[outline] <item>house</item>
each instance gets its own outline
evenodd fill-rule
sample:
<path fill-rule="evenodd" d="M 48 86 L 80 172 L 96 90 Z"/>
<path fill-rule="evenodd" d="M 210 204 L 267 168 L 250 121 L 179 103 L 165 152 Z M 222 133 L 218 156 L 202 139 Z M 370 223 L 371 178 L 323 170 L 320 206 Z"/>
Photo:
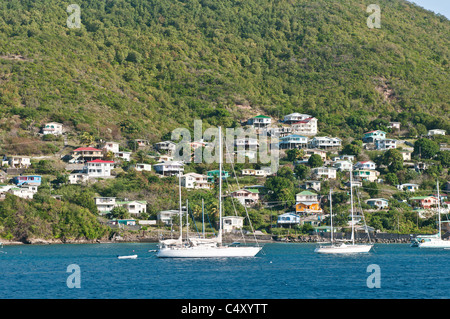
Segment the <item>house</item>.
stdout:
<path fill-rule="evenodd" d="M 120 151 L 114 154 L 116 158 L 120 159 L 124 161 L 130 161 L 132 152 L 122 151 Z"/>
<path fill-rule="evenodd" d="M 8 159 L 8 164 L 10 168 L 23 168 L 25 169 L 30 167 L 31 165 L 31 161 L 30 157 L 18 156 L 9 156 Z"/>
<path fill-rule="evenodd" d="M 138 164 L 133 165 L 134 169 L 137 171 L 151 171 L 151 164 L 140 163 L 136 163 Z"/>
<path fill-rule="evenodd" d="M 422 208 L 427 209 L 438 205 L 438 201 L 437 197 L 431 196 L 421 196 L 417 197 L 411 197 L 409 200 L 417 204 Z"/>
<path fill-rule="evenodd" d="M 353 171 L 353 177 L 358 181 L 368 181 L 373 182 L 377 181 L 381 173 L 375 170 L 363 169 L 358 169 Z"/>
<path fill-rule="evenodd" d="M 279 215 L 277 219 L 277 224 L 280 226 L 289 226 L 296 225 L 300 224 L 301 220 L 299 215 L 292 213 L 285 213 L 280 215 Z"/>
<path fill-rule="evenodd" d="M 403 158 L 403 161 L 411 161 L 411 153 L 413 152 L 406 150 L 400 150 L 401 153 Z"/>
<path fill-rule="evenodd" d="M 388 208 L 388 204 L 389 204 L 388 200 L 383 198 L 376 198 L 372 199 L 366 200 L 366 203 L 370 206 L 374 208 L 380 209 L 384 209 Z"/>
<path fill-rule="evenodd" d="M 252 118 L 247 121 L 247 124 L 252 126 L 255 128 L 264 128 L 268 127 L 271 123 L 271 121 L 272 121 L 270 117 L 262 115 L 259 115 Z"/>
<path fill-rule="evenodd" d="M 220 171 L 218 170 L 210 170 L 212 171 L 207 171 L 208 180 L 209 182 L 213 182 L 217 176 L 218 179 Z M 229 177 L 229 172 L 227 171 L 222 171 L 222 180 L 223 180 Z"/>
<path fill-rule="evenodd" d="M 419 185 L 418 184 L 406 183 L 405 184 L 397 185 L 397 189 L 402 190 L 408 191 L 410 192 L 414 192 L 419 189 Z"/>
<path fill-rule="evenodd" d="M 236 216 L 224 216 L 226 217 L 222 217 L 222 229 L 224 233 L 230 233 L 234 231 L 239 230 L 243 228 L 243 225 L 244 217 Z"/>
<path fill-rule="evenodd" d="M 16 196 L 27 199 L 32 199 L 37 192 L 38 191 L 38 187 L 36 186 L 27 186 L 25 185 L 21 187 L 12 187 L 8 190 L 8 194 L 9 193 Z"/>
<path fill-rule="evenodd" d="M 305 136 L 293 134 L 292 134 L 280 138 L 279 147 L 281 149 L 286 149 L 303 148 L 307 146 L 308 144 L 308 138 Z"/>
<path fill-rule="evenodd" d="M 255 189 L 241 189 L 230 193 L 230 197 L 237 199 L 243 206 L 251 206 L 255 204 L 259 201 L 259 190 Z"/>
<path fill-rule="evenodd" d="M 148 141 L 144 139 L 134 139 L 135 144 L 136 144 L 139 148 L 144 147 L 147 145 L 148 145 Z"/>
<path fill-rule="evenodd" d="M 168 153 L 173 154 L 173 152 L 175 152 L 177 144 L 171 141 L 161 141 L 163 142 L 159 142 L 154 145 L 156 150 L 159 151 L 167 152 Z"/>
<path fill-rule="evenodd" d="M 315 117 L 311 117 L 295 122 L 294 121 L 291 125 L 292 131 L 294 134 L 300 134 L 310 136 L 316 135 L 318 132 L 318 121 Z"/>
<path fill-rule="evenodd" d="M 317 149 L 306 149 L 305 152 L 305 154 L 303 158 L 304 160 L 308 160 L 311 155 L 316 154 L 320 156 L 323 162 L 325 162 L 327 159 L 327 153 L 325 150 Z"/>
<path fill-rule="evenodd" d="M 266 177 L 268 174 L 268 172 L 262 169 L 242 169 L 242 175 L 245 176 L 249 176 Z"/>
<path fill-rule="evenodd" d="M 91 147 L 81 147 L 72 151 L 72 157 L 73 157 L 72 161 L 90 161 L 103 158 L 103 152 L 102 150 Z"/>
<path fill-rule="evenodd" d="M 283 122 L 287 124 L 291 124 L 294 123 L 310 118 L 312 118 L 312 116 L 307 114 L 293 113 L 292 113 L 285 116 Z"/>
<path fill-rule="evenodd" d="M 337 169 L 338 171 L 351 170 L 353 166 L 353 164 L 349 161 L 344 160 L 340 160 L 333 163 L 333 167 Z"/>
<path fill-rule="evenodd" d="M 245 137 L 241 138 L 236 138 L 235 141 L 235 147 L 237 147 L 239 149 L 243 149 L 248 150 L 255 149 L 259 146 L 258 139 L 249 137 Z"/>
<path fill-rule="evenodd" d="M 110 151 L 114 154 L 119 152 L 120 144 L 117 142 L 106 142 L 102 144 L 100 148 L 106 152 Z"/>
<path fill-rule="evenodd" d="M 69 183 L 72 184 L 82 184 L 86 183 L 89 179 L 89 175 L 88 174 L 83 172 L 84 171 L 75 171 L 70 174 L 69 175 Z"/>
<path fill-rule="evenodd" d="M 371 161 L 358 161 L 354 166 L 355 169 L 363 169 L 374 170 L 376 169 L 376 165 L 375 162 Z"/>
<path fill-rule="evenodd" d="M 389 122 L 389 125 L 388 123 L 387 128 L 393 129 L 400 130 L 401 126 L 401 123 L 399 122 Z"/>
<path fill-rule="evenodd" d="M 14 177 L 13 181 L 14 183 L 15 184 L 19 186 L 25 185 L 36 186 L 40 186 L 41 184 L 41 176 L 37 175 L 22 175 Z"/>
<path fill-rule="evenodd" d="M 95 160 L 89 161 L 88 161 L 83 169 L 83 172 L 88 174 L 89 178 L 104 177 L 110 177 L 111 173 L 114 168 L 114 161 L 110 161 L 98 159 Z"/>
<path fill-rule="evenodd" d="M 429 130 L 427 135 L 429 136 L 440 135 L 445 135 L 446 133 L 446 131 L 442 129 L 431 129 L 433 130 Z"/>
<path fill-rule="evenodd" d="M 343 160 L 346 161 L 354 162 L 355 160 L 355 155 L 351 155 L 343 154 L 345 155 L 336 156 L 332 158 L 332 161 L 335 162 Z"/>
<path fill-rule="evenodd" d="M 42 129 L 42 134 L 47 135 L 47 134 L 58 135 L 62 135 L 63 133 L 63 124 L 55 122 L 51 122 L 49 123 L 45 123 Z"/>
<path fill-rule="evenodd" d="M 111 226 L 112 225 L 118 225 L 135 226 L 136 224 L 136 220 L 132 219 L 114 219 L 110 221 Z"/>
<path fill-rule="evenodd" d="M 315 148 L 323 148 L 327 149 L 332 148 L 336 148 L 341 147 L 342 141 L 342 140 L 336 137 L 314 137 L 310 142 L 310 147 Z"/>
<path fill-rule="evenodd" d="M 155 172 L 161 175 L 166 176 L 174 176 L 179 174 L 183 172 L 184 170 L 184 165 L 182 162 L 176 161 L 164 161 L 166 162 L 158 163 L 153 165 Z"/>
<path fill-rule="evenodd" d="M 373 130 L 375 131 L 371 131 L 364 133 L 363 139 L 363 142 L 368 143 L 373 143 L 378 139 L 385 139 L 386 137 L 386 132 L 379 130 Z"/>
<path fill-rule="evenodd" d="M 375 149 L 378 150 L 384 150 L 395 149 L 397 146 L 397 140 L 393 139 L 378 139 L 376 140 L 375 141 Z"/>
<path fill-rule="evenodd" d="M 289 126 L 282 126 L 278 127 L 270 127 L 266 128 L 261 132 L 266 132 L 268 136 L 274 136 L 283 137 L 291 134 L 292 132 L 292 128 Z"/>
<path fill-rule="evenodd" d="M 415 171 L 419 172 L 427 169 L 430 165 L 428 163 L 422 162 L 416 162 L 415 161 L 414 166 Z"/>
<path fill-rule="evenodd" d="M 157 213 L 157 220 L 165 224 L 166 225 L 172 225 L 172 219 L 177 216 L 179 216 L 179 210 L 165 210 Z"/>
<path fill-rule="evenodd" d="M 97 209 L 101 215 L 105 214 L 109 212 L 115 207 L 116 207 L 116 198 L 114 197 L 94 197 L 94 200 L 97 207 Z"/>
<path fill-rule="evenodd" d="M 303 191 L 297 194 L 296 195 L 296 202 L 318 202 L 318 194 L 315 193 L 310 191 Z"/>
<path fill-rule="evenodd" d="M 336 179 L 336 174 L 337 170 L 335 168 L 325 167 L 316 167 L 311 170 L 312 176 L 314 176 L 316 178 L 322 178 L 320 177 L 327 179 Z"/>
<path fill-rule="evenodd" d="M 353 187 L 362 187 L 362 182 L 358 181 L 354 181 L 354 179 L 351 184 L 350 181 L 345 182 L 344 184 L 346 187 L 350 187 L 350 183 L 352 186 Z"/>
<path fill-rule="evenodd" d="M 147 203 L 146 201 L 134 200 L 126 200 L 122 201 L 116 201 L 116 206 L 125 208 L 128 212 L 129 214 L 134 215 L 139 215 L 143 213 L 146 213 L 147 209 Z"/>
<path fill-rule="evenodd" d="M 192 189 L 207 189 L 211 188 L 211 184 L 208 181 L 208 177 L 209 176 L 200 174 L 194 173 L 188 173 L 181 176 L 181 186 Z"/>
<path fill-rule="evenodd" d="M 319 202 L 309 201 L 307 202 L 302 202 L 296 203 L 295 207 L 296 213 L 309 214 L 319 214 L 323 213 L 322 208 L 321 210 Z"/>
<path fill-rule="evenodd" d="M 301 187 L 308 190 L 311 189 L 316 191 L 319 192 L 321 188 L 321 183 L 320 181 L 310 180 L 309 181 L 305 181 L 305 182 Z"/>

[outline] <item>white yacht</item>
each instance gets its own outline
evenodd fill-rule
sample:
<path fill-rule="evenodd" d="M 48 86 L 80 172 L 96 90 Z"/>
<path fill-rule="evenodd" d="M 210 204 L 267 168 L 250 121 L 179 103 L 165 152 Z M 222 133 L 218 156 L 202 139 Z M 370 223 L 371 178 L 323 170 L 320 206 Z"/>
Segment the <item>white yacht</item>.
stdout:
<path fill-rule="evenodd" d="M 441 234 L 441 213 L 440 202 L 439 185 L 439 181 L 437 181 L 437 185 L 438 205 L 438 233 L 434 235 L 431 235 L 427 237 L 423 236 L 418 238 L 418 240 L 417 247 L 422 248 L 450 248 L 450 240 L 443 240 Z"/>
<path fill-rule="evenodd" d="M 368 253 L 374 245 L 370 244 L 355 244 L 354 225 L 353 202 L 353 193 L 352 172 L 350 169 L 351 207 L 352 229 L 351 244 L 340 243 L 336 243 L 333 239 L 333 222 L 332 215 L 333 217 L 332 206 L 332 195 L 330 189 L 330 212 L 331 234 L 331 243 L 327 245 L 321 245 L 315 249 L 315 252 L 325 254 L 343 254 L 364 253 Z"/>
<path fill-rule="evenodd" d="M 223 230 L 222 212 L 222 146 L 221 127 L 219 127 L 219 209 L 219 229 L 218 236 L 214 238 L 194 238 L 187 236 L 183 240 L 182 227 L 181 190 L 180 191 L 180 208 L 179 212 L 180 216 L 180 237 L 176 239 L 161 240 L 159 243 L 159 249 L 157 253 L 157 257 L 164 258 L 212 258 L 235 257 L 254 257 L 263 248 L 257 244 L 256 246 L 232 245 L 224 245 L 222 242 L 222 228 Z"/>

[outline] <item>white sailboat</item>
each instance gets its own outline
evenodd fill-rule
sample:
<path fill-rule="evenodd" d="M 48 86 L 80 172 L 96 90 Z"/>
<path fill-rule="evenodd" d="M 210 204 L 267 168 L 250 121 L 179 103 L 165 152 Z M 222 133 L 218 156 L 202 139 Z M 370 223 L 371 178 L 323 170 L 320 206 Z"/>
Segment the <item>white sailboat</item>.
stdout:
<path fill-rule="evenodd" d="M 331 239 L 331 243 L 328 245 L 321 245 L 315 249 L 315 252 L 325 254 L 343 254 L 364 253 L 368 253 L 374 245 L 370 244 L 355 244 L 354 225 L 353 202 L 353 194 L 352 171 L 350 170 L 351 206 L 352 230 L 352 234 L 351 238 L 352 244 L 336 243 L 333 239 L 333 225 L 332 214 L 333 216 L 332 207 L 332 202 L 331 189 L 330 192 L 330 207 Z"/>
<path fill-rule="evenodd" d="M 439 181 L 437 181 L 437 185 L 438 205 L 438 233 L 434 235 L 430 235 L 429 237 L 425 237 L 423 236 L 418 239 L 417 247 L 422 248 L 446 248 L 444 249 L 450 248 L 450 241 L 448 240 L 443 240 L 441 234 L 442 231 L 441 226 L 441 213 L 440 202 L 439 185 Z"/>
<path fill-rule="evenodd" d="M 218 236 L 214 238 L 201 238 L 203 237 L 193 238 L 188 237 L 183 241 L 182 234 L 181 187 L 180 190 L 180 237 L 177 239 L 162 240 L 159 244 L 159 250 L 157 253 L 157 257 L 164 258 L 212 258 L 235 257 L 254 257 L 263 248 L 258 245 L 256 246 L 230 246 L 222 244 L 222 231 L 223 227 L 222 214 L 222 146 L 221 127 L 219 127 L 219 229 Z"/>

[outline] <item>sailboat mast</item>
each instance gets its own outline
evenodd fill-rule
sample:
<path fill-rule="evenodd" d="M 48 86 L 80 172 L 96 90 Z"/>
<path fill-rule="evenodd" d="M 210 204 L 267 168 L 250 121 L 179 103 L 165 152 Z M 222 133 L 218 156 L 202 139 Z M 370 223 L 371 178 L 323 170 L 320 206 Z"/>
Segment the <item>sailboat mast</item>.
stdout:
<path fill-rule="evenodd" d="M 189 231 L 189 219 L 188 204 L 188 199 L 186 199 L 186 223 L 187 227 L 186 234 L 186 239 L 189 240 L 188 229 Z"/>
<path fill-rule="evenodd" d="M 202 197 L 202 230 L 203 238 L 205 238 L 205 230 L 204 215 L 204 200 Z"/>
<path fill-rule="evenodd" d="M 222 233 L 222 143 L 221 128 L 219 125 L 218 129 L 219 141 L 219 235 L 221 239 Z"/>
<path fill-rule="evenodd" d="M 179 208 L 180 226 L 180 239 L 182 242 L 182 211 L 181 194 L 181 177 L 182 173 L 180 171 L 179 176 Z"/>
<path fill-rule="evenodd" d="M 439 236 L 442 236 L 441 235 L 441 216 L 440 201 L 439 184 L 439 180 L 437 180 L 437 187 L 438 203 L 438 222 Z M 438 237 L 440 238 L 442 237 L 440 237 Z"/>
<path fill-rule="evenodd" d="M 352 173 L 352 169 L 350 169 L 350 184 L 351 202 L 351 213 L 352 229 L 352 233 L 351 238 L 352 236 L 352 240 L 353 246 L 355 242 L 354 235 L 354 221 L 353 204 L 353 184 Z"/>
<path fill-rule="evenodd" d="M 330 220 L 331 226 L 331 243 L 333 243 L 333 219 L 332 202 L 332 191 L 330 187 L 330 218 L 331 222 Z"/>

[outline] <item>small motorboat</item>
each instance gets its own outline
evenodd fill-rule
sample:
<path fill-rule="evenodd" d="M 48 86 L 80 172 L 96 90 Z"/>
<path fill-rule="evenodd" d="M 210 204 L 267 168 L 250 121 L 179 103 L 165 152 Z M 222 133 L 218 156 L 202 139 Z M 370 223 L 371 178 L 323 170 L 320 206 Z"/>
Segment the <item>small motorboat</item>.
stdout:
<path fill-rule="evenodd" d="M 122 256 L 118 256 L 118 259 L 135 259 L 139 256 L 137 255 L 126 255 Z"/>

